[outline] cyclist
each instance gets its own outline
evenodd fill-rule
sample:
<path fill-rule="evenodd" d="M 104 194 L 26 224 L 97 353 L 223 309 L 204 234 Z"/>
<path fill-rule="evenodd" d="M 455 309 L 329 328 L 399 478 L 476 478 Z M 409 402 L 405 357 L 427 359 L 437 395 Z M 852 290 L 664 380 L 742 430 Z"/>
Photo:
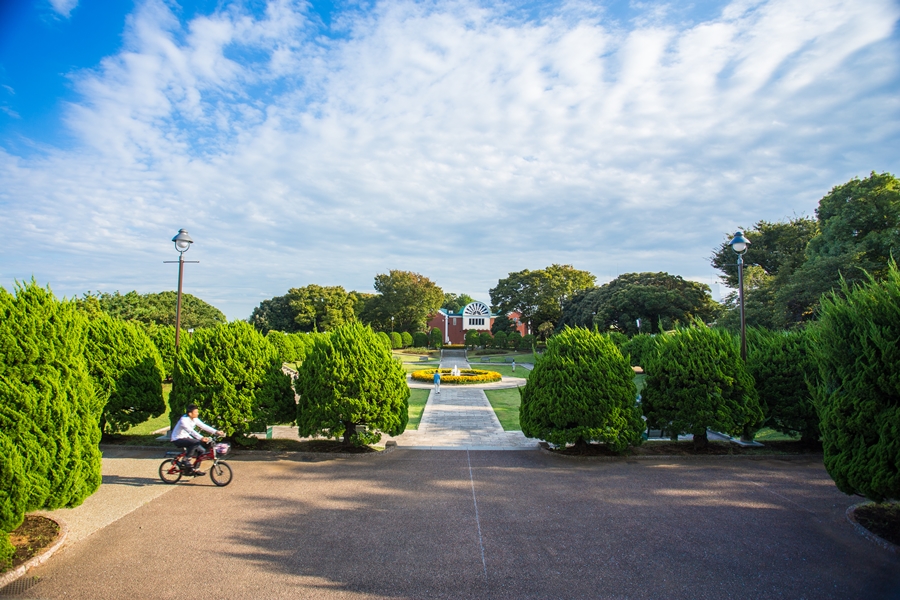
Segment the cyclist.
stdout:
<path fill-rule="evenodd" d="M 179 466 L 185 470 L 186 474 L 203 475 L 203 471 L 196 471 L 190 459 L 199 455 L 203 449 L 207 449 L 204 445 L 211 441 L 209 437 L 204 437 L 194 429 L 198 428 L 221 437 L 225 435 L 223 431 L 217 430 L 199 420 L 199 408 L 194 404 L 188 404 L 186 408 L 186 412 L 178 421 L 172 431 L 170 439 L 175 445 L 185 450 L 185 457 Z"/>

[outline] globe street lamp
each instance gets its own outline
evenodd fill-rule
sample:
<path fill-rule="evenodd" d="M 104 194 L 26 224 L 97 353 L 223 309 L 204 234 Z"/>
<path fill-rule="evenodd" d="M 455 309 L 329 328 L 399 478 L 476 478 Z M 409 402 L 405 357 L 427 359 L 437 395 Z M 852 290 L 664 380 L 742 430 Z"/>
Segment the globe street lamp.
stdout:
<path fill-rule="evenodd" d="M 741 345 L 741 354 L 742 360 L 746 362 L 747 355 L 746 344 L 745 317 L 744 289 L 743 282 L 743 256 L 752 242 L 746 239 L 741 231 L 737 231 L 729 244 L 738 255 L 737 261 L 739 285 L 740 319 Z"/>
<path fill-rule="evenodd" d="M 183 257 L 185 252 L 191 247 L 193 241 L 185 229 L 180 229 L 178 233 L 172 239 L 179 254 L 179 261 L 163 261 L 167 263 L 179 262 L 178 287 L 176 305 L 175 341 L 176 357 L 179 346 L 180 340 L 180 318 L 182 299 L 183 266 L 185 262 L 192 263 L 199 263 L 199 261 L 185 261 Z"/>

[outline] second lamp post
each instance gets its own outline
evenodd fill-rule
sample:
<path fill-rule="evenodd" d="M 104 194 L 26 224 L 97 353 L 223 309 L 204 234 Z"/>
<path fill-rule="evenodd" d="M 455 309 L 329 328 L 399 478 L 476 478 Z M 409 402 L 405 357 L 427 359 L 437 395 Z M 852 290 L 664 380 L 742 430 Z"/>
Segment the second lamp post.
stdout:
<path fill-rule="evenodd" d="M 738 271 L 739 294 L 740 310 L 741 355 L 742 360 L 746 362 L 747 357 L 745 319 L 744 286 L 743 285 L 743 256 L 748 249 L 751 242 L 744 237 L 742 231 L 737 231 L 729 244 L 738 255 L 737 261 Z"/>

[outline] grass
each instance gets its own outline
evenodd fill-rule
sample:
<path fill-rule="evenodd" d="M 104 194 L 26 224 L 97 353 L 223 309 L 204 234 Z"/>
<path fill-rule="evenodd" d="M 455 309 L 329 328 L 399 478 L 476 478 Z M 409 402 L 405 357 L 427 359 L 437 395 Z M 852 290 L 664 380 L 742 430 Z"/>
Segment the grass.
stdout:
<path fill-rule="evenodd" d="M 504 377 L 514 377 L 528 379 L 530 371 L 518 365 L 514 373 L 510 365 L 470 363 L 474 369 L 497 372 L 501 374 Z"/>
<path fill-rule="evenodd" d="M 641 394 L 644 387 L 646 383 L 646 374 L 638 374 L 640 375 L 635 375 L 634 380 L 635 385 L 637 389 L 637 394 Z"/>
<path fill-rule="evenodd" d="M 130 436 L 149 436 L 155 431 L 170 426 L 168 410 L 158 417 L 152 418 L 145 422 L 134 426 L 127 430 L 121 435 Z M 163 383 L 163 398 L 167 408 L 168 406 L 168 400 L 172 387 L 172 383 Z"/>
<path fill-rule="evenodd" d="M 411 388 L 410 391 L 408 415 L 409 415 L 409 420 L 407 425 L 407 429 L 417 429 L 421 419 L 430 391 L 427 389 L 421 389 Z"/>
<path fill-rule="evenodd" d="M 782 433 L 770 428 L 761 428 L 755 435 L 753 440 L 761 442 L 786 441 L 796 441 L 800 439 L 800 436 L 793 437 Z"/>
<path fill-rule="evenodd" d="M 485 390 L 485 393 L 504 430 L 507 431 L 520 431 L 521 429 L 519 422 L 519 411 L 521 400 L 519 393 L 518 388 L 503 389 Z"/>

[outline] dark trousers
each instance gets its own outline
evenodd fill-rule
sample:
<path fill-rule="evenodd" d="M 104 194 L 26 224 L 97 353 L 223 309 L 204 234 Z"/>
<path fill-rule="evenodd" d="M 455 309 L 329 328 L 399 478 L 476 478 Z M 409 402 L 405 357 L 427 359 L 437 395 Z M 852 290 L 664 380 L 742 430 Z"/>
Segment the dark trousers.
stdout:
<path fill-rule="evenodd" d="M 205 448 L 203 441 L 192 438 L 184 438 L 173 441 L 175 445 L 185 450 L 185 460 L 189 460 L 199 455 Z"/>

